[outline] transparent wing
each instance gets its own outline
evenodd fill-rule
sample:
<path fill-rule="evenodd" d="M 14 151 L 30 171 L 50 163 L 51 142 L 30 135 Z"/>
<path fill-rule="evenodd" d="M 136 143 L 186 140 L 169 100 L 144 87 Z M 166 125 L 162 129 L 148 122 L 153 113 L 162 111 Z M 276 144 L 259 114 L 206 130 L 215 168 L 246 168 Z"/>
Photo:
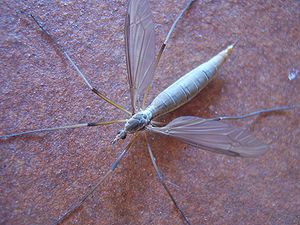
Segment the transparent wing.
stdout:
<path fill-rule="evenodd" d="M 191 145 L 201 148 L 201 149 L 211 151 L 217 153 L 224 154 L 232 156 L 238 156 L 247 157 L 256 156 L 263 153 L 267 150 L 267 145 L 258 140 L 249 133 L 249 132 L 242 128 L 237 128 L 221 122 L 197 117 L 187 116 L 183 116 L 175 119 L 165 126 L 163 127 L 150 127 L 149 129 L 154 132 L 163 134 L 177 138 Z"/>
<path fill-rule="evenodd" d="M 132 0 L 129 2 L 128 11 L 125 23 L 125 43 L 128 78 L 129 83 L 132 107 L 133 112 L 135 111 L 136 103 L 138 99 L 145 90 L 152 80 L 155 67 L 155 41 L 154 24 L 153 24 L 151 12 L 148 1 L 144 0 Z"/>

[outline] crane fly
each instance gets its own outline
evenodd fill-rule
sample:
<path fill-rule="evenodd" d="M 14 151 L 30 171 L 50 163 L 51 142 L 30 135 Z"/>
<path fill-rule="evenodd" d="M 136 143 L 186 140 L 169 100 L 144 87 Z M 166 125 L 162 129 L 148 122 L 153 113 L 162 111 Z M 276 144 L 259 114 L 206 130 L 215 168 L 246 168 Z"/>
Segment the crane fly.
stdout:
<path fill-rule="evenodd" d="M 253 157 L 264 153 L 267 149 L 267 145 L 257 139 L 244 128 L 235 127 L 222 122 L 220 120 L 235 120 L 270 112 L 288 110 L 299 106 L 284 106 L 261 110 L 237 116 L 225 116 L 207 119 L 193 116 L 181 116 L 166 124 L 162 124 L 155 119 L 165 114 L 171 112 L 193 99 L 215 76 L 218 69 L 232 53 L 235 43 L 230 45 L 207 61 L 183 76 L 156 96 L 148 106 L 145 105 L 149 89 L 161 57 L 173 31 L 178 21 L 194 0 L 190 0 L 174 22 L 163 43 L 158 53 L 155 52 L 155 40 L 154 25 L 148 1 L 144 0 L 129 1 L 127 14 L 125 20 L 125 47 L 131 106 L 130 111 L 111 100 L 91 85 L 87 78 L 77 66 L 67 53 L 49 34 L 32 15 L 27 13 L 63 54 L 90 90 L 106 102 L 128 115 L 128 119 L 121 119 L 105 122 L 94 122 L 75 124 L 49 128 L 44 128 L 0 136 L 1 140 L 17 136 L 64 129 L 101 126 L 117 123 L 124 123 L 123 127 L 116 135 L 112 142 L 113 147 L 121 141 L 131 136 L 131 138 L 122 152 L 112 165 L 110 170 L 102 177 L 96 183 L 79 201 L 57 219 L 53 224 L 59 224 L 71 216 L 110 174 L 114 172 L 121 160 L 131 147 L 139 136 L 145 140 L 147 150 L 156 173 L 160 182 L 167 193 L 185 224 L 190 224 L 188 217 L 171 193 L 157 164 L 146 133 L 151 132 L 168 136 L 175 138 L 200 149 L 231 156 L 244 157 Z"/>

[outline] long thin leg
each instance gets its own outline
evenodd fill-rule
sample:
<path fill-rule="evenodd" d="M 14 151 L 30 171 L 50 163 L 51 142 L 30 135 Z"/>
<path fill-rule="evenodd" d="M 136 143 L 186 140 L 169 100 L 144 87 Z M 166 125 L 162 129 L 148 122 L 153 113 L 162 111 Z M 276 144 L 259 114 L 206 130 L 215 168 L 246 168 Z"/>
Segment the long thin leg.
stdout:
<path fill-rule="evenodd" d="M 26 131 L 18 133 L 9 134 L 1 136 L 0 135 L 0 139 L 7 139 L 7 138 L 19 136 L 24 135 L 37 133 L 41 132 L 45 132 L 58 130 L 67 129 L 77 128 L 84 127 L 97 126 L 114 124 L 115 123 L 119 123 L 127 121 L 125 120 L 114 120 L 112 121 L 98 122 L 94 122 L 77 124 L 61 126 L 57 127 L 45 128 L 33 130 Z"/>
<path fill-rule="evenodd" d="M 160 61 L 162 55 L 170 38 L 170 37 L 176 26 L 179 20 L 183 15 L 189 8 L 191 5 L 195 0 L 189 0 L 189 1 L 185 7 L 176 18 L 171 27 L 165 39 L 165 40 L 161 46 L 161 47 L 158 54 L 156 58 L 156 65 L 155 67 L 156 69 Z M 142 104 L 142 108 L 144 109 L 146 101 L 150 87 L 151 86 L 148 86 L 144 95 Z"/>
<path fill-rule="evenodd" d="M 258 115 L 264 113 L 278 112 L 280 111 L 289 110 L 293 109 L 300 108 L 300 105 L 294 105 L 290 106 L 286 106 L 276 107 L 268 109 L 264 109 L 252 112 L 247 114 L 234 116 L 222 116 L 214 118 L 208 119 L 206 120 L 212 120 L 217 121 L 224 120 L 228 120 L 243 119 L 249 117 Z"/>
<path fill-rule="evenodd" d="M 176 208 L 180 213 L 185 223 L 185 224 L 190 225 L 190 224 L 187 218 L 184 213 L 180 208 L 176 201 L 172 195 L 166 184 L 162 175 L 156 163 L 156 161 L 150 146 L 148 141 L 147 138 L 146 134 L 143 136 L 145 136 L 146 144 L 149 154 L 151 158 L 152 163 L 158 176 L 160 182 L 171 199 L 174 204 Z"/>
<path fill-rule="evenodd" d="M 159 62 L 162 54 L 166 46 L 169 39 L 177 24 L 177 23 L 179 20 L 188 9 L 194 1 L 195 0 L 189 0 L 189 1 L 185 7 L 177 17 L 173 23 L 166 37 L 166 38 L 161 47 L 157 57 L 157 61 L 156 64 L 157 62 L 157 66 Z"/>
<path fill-rule="evenodd" d="M 82 205 L 88 197 L 94 193 L 94 192 L 102 183 L 117 167 L 127 151 L 129 150 L 132 145 L 134 141 L 137 137 L 137 135 L 134 135 L 130 141 L 122 152 L 116 160 L 111 166 L 110 170 L 102 177 L 101 177 L 91 189 L 91 190 L 86 193 L 79 201 L 78 203 L 73 206 L 66 212 L 56 221 L 53 224 L 53 225 L 57 225 L 64 221 L 66 219 Z"/>
<path fill-rule="evenodd" d="M 87 79 L 85 75 L 84 75 L 76 64 L 71 58 L 68 53 L 64 50 L 62 46 L 58 44 L 58 43 L 42 26 L 32 14 L 28 14 L 22 11 L 21 12 L 23 13 L 30 16 L 35 22 L 39 27 L 41 30 L 58 49 L 62 52 L 65 57 L 70 63 L 72 66 L 77 72 L 82 79 L 89 88 L 92 91 L 98 96 L 108 103 L 112 105 L 126 113 L 130 115 L 131 115 L 131 112 L 130 112 L 114 102 L 108 98 L 103 94 L 93 87 Z"/>
<path fill-rule="evenodd" d="M 259 110 L 242 115 L 230 116 L 221 116 L 213 118 L 206 119 L 205 121 L 211 121 L 230 120 L 243 119 L 245 118 L 258 115 L 264 113 L 278 112 L 288 110 L 299 108 L 300 108 L 300 105 L 293 105 L 291 106 L 284 106 L 274 107 L 269 109 L 265 109 Z M 161 122 L 157 122 L 159 121 L 152 120 L 151 123 L 152 125 L 157 126 L 165 126 L 166 124 L 167 123 Z"/>

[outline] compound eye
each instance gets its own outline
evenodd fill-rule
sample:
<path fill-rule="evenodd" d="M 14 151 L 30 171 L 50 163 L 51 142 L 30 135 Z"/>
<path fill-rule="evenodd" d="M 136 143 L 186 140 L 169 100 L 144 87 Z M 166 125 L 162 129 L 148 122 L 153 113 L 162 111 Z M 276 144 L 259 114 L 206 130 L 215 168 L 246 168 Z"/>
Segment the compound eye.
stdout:
<path fill-rule="evenodd" d="M 125 130 L 121 130 L 119 131 L 118 131 L 117 135 L 118 135 L 120 139 L 125 139 L 127 134 L 125 134 L 127 133 L 123 131 Z"/>

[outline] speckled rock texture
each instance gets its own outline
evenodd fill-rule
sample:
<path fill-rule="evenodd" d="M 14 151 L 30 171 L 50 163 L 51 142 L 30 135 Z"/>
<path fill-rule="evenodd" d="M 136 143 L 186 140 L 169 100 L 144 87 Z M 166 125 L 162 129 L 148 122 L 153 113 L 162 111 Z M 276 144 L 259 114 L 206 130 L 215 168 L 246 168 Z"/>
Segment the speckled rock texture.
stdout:
<path fill-rule="evenodd" d="M 86 75 L 92 84 L 114 101 L 130 110 L 124 47 L 124 20 L 128 1 L 112 1 L 31 1 L 2 1 L 0 9 L 1 46 L 0 79 L 0 135 L 30 129 L 99 120 L 125 119 L 126 115 L 101 100 L 88 89 L 57 48 L 52 44 L 31 19 L 18 11 L 31 12 L 67 51 Z M 218 73 L 218 77 L 191 102 L 161 119 L 165 122 L 182 115 L 206 117 L 241 114 L 264 108 L 300 103 L 300 30 L 300 2 L 295 0 L 285 1 L 245 1 L 196 1 L 177 26 L 156 73 L 149 99 L 187 72 L 238 39 L 238 43 L 232 55 Z M 149 137 L 158 164 L 172 193 L 192 224 L 300 224 L 300 132 L 299 123 L 300 109 L 282 113 L 274 113 L 231 123 L 249 129 L 258 138 L 269 144 L 269 152 L 257 158 L 235 158 L 206 152 L 166 137 L 155 135 Z M 107 170 L 121 151 L 121 145 L 113 150 L 110 143 L 122 125 L 86 128 L 59 131 L 9 139 L 0 141 L 1 174 L 0 179 L 0 224 L 51 224 L 70 207 L 76 203 Z M 184 224 L 171 201 L 159 183 L 142 139 L 138 140 L 112 176 L 75 212 L 62 224 Z M 187 2 L 170 0 L 156 1 L 150 0 L 155 23 L 158 48 L 176 16 Z"/>

